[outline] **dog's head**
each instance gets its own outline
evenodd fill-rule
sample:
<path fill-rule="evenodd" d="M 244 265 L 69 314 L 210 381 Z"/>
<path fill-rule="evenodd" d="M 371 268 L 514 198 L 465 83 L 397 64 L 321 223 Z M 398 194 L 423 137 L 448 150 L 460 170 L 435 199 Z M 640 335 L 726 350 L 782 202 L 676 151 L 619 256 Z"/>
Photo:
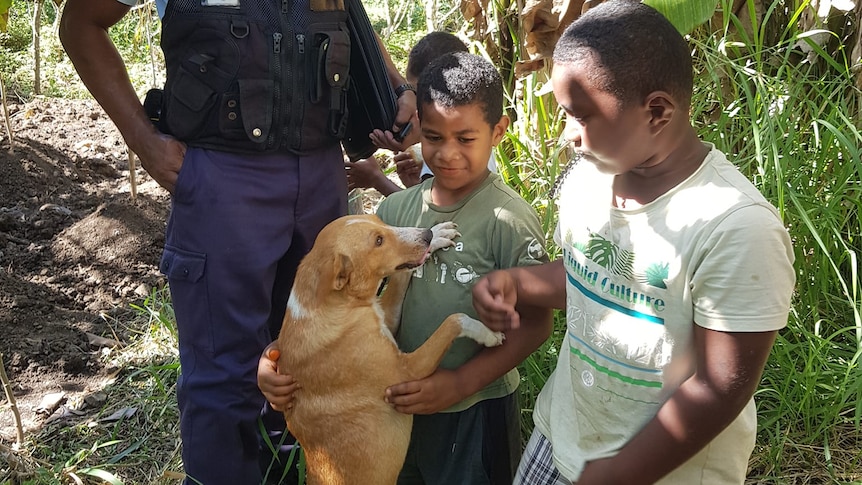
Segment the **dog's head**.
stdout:
<path fill-rule="evenodd" d="M 432 236 L 430 229 L 397 227 L 386 225 L 375 215 L 358 215 L 341 217 L 327 225 L 319 234 L 311 251 L 305 259 L 313 263 L 318 274 L 318 290 L 324 292 L 345 291 L 352 296 L 363 298 L 374 296 L 383 278 L 402 270 L 410 270 L 422 265 L 429 254 L 429 246 Z"/>

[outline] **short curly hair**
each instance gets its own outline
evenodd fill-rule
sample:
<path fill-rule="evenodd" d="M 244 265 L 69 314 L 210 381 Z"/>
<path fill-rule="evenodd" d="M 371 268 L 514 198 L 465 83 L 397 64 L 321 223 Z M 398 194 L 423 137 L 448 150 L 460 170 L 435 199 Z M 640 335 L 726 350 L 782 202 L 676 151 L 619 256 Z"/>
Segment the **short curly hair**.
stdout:
<path fill-rule="evenodd" d="M 624 104 L 642 101 L 647 94 L 656 91 L 666 91 L 687 107 L 691 104 L 693 77 L 691 51 L 686 41 L 673 25 L 659 12 L 647 5 L 633 0 L 609 0 L 589 10 L 566 28 L 555 48 L 553 59 L 556 64 L 571 64 L 583 62 L 592 67 L 591 79 L 597 87 L 612 94 Z"/>
<path fill-rule="evenodd" d="M 499 122 L 503 114 L 503 89 L 501 76 L 495 67 L 485 58 L 465 52 L 455 52 L 436 58 L 421 74 L 417 88 L 417 107 L 420 121 L 422 117 L 424 105 L 435 103 L 446 108 L 468 105 L 478 103 L 482 108 L 485 119 L 492 127 Z"/>
<path fill-rule="evenodd" d="M 422 72 L 433 60 L 442 55 L 454 52 L 468 52 L 468 47 L 462 40 L 453 34 L 442 31 L 435 31 L 427 34 L 420 39 L 409 52 L 406 70 L 407 76 L 415 79 L 419 78 Z"/>

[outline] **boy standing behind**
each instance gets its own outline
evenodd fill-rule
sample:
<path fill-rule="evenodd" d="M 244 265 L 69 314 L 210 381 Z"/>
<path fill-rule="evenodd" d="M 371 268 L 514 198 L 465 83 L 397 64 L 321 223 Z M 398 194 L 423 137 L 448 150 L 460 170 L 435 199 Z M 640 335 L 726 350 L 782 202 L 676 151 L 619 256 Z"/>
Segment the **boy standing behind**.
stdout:
<path fill-rule="evenodd" d="M 516 483 L 534 485 L 567 484 L 743 484 L 755 439 L 756 415 L 753 397 L 777 331 L 786 325 L 795 274 L 790 240 L 776 211 L 716 147 L 700 141 L 688 117 L 693 82 L 690 52 L 685 40 L 659 12 L 639 2 L 609 1 L 590 10 L 566 29 L 555 50 L 552 83 L 555 97 L 566 115 L 565 137 L 583 157 L 564 180 L 559 201 L 559 223 L 555 239 L 564 252 L 561 259 L 545 265 L 494 272 L 474 286 L 474 300 L 481 320 L 494 329 L 519 326 L 514 303 L 566 308 L 567 331 L 556 369 L 538 397 L 534 415 L 536 428 L 519 467 Z"/>
<path fill-rule="evenodd" d="M 413 128 L 403 142 L 399 143 L 389 138 L 380 130 L 375 130 L 371 137 L 381 146 L 395 150 L 394 159 L 397 173 L 404 187 L 410 187 L 433 175 L 422 159 L 419 138 L 418 118 L 411 119 Z M 456 52 L 468 52 L 468 46 L 460 39 L 451 33 L 440 31 L 434 31 L 423 36 L 410 51 L 406 68 L 405 78 L 410 85 L 416 85 L 423 70 L 435 59 L 446 54 Z M 359 188 L 373 188 L 385 196 L 403 189 L 392 181 L 384 174 L 376 157 L 372 157 L 354 162 L 345 162 L 348 176 L 348 189 Z M 496 173 L 496 164 L 493 154 L 489 157 L 488 169 Z M 406 145 L 407 149 L 402 149 L 401 145 Z"/>
<path fill-rule="evenodd" d="M 447 316 L 458 311 L 475 317 L 470 291 L 481 276 L 497 269 L 541 264 L 548 261 L 543 248 L 543 235 L 537 215 L 524 200 L 486 167 L 493 147 L 500 141 L 510 121 L 503 114 L 502 82 L 496 69 L 482 57 L 460 52 L 442 56 L 424 70 L 417 87 L 423 157 L 435 176 L 382 200 L 377 214 L 387 225 L 429 227 L 448 220 L 457 223 L 460 234 L 453 247 L 435 252 L 423 267 L 416 270 L 406 294 L 397 342 L 402 351 L 411 352 L 428 338 Z M 523 307 L 524 327 L 506 331 L 506 339 L 501 347 L 483 348 L 465 339 L 457 339 L 434 374 L 425 379 L 399 384 L 387 389 L 386 398 L 399 412 L 415 414 L 410 444 L 398 484 L 404 484 L 510 485 L 521 449 L 519 414 L 515 391 L 520 380 L 515 367 L 548 338 L 551 330 L 551 313 L 547 309 Z M 278 410 L 289 406 L 294 388 L 291 377 L 277 374 L 265 351 L 258 370 L 258 384 L 266 397 Z"/>

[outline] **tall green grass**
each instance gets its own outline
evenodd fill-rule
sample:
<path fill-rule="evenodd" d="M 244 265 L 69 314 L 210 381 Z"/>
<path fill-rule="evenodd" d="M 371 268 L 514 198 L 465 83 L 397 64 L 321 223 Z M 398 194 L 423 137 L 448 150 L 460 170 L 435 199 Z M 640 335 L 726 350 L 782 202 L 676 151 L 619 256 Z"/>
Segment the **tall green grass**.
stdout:
<path fill-rule="evenodd" d="M 795 30 L 795 24 L 786 25 L 776 44 L 763 45 L 771 17 L 782 4 L 775 3 L 758 25 L 743 25 L 735 18 L 727 16 L 722 33 L 697 38 L 692 42 L 698 62 L 698 82 L 693 115 L 704 138 L 730 155 L 781 213 L 793 241 L 796 256 L 797 284 L 790 320 L 776 342 L 758 396 L 760 423 L 760 454 L 755 457 L 755 476 L 778 483 L 782 476 L 806 476 L 839 481 L 860 479 L 860 442 L 858 432 L 862 410 L 862 373 L 858 367 L 862 340 L 862 286 L 859 275 L 862 193 L 862 135 L 859 128 L 859 92 L 854 86 L 851 70 L 846 60 L 814 46 L 815 57 L 805 57 L 798 46 L 811 46 L 809 33 Z M 789 12 L 791 20 L 801 17 L 802 9 Z"/>

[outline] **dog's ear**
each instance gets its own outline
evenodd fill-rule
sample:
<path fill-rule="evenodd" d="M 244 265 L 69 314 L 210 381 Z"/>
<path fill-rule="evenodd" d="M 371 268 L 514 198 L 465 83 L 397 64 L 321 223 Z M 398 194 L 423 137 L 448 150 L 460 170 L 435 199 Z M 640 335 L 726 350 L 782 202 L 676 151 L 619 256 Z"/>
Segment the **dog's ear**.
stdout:
<path fill-rule="evenodd" d="M 347 254 L 336 254 L 333 260 L 334 269 L 333 274 L 333 289 L 337 291 L 341 290 L 349 284 L 354 269 L 353 267 L 353 263 Z"/>

